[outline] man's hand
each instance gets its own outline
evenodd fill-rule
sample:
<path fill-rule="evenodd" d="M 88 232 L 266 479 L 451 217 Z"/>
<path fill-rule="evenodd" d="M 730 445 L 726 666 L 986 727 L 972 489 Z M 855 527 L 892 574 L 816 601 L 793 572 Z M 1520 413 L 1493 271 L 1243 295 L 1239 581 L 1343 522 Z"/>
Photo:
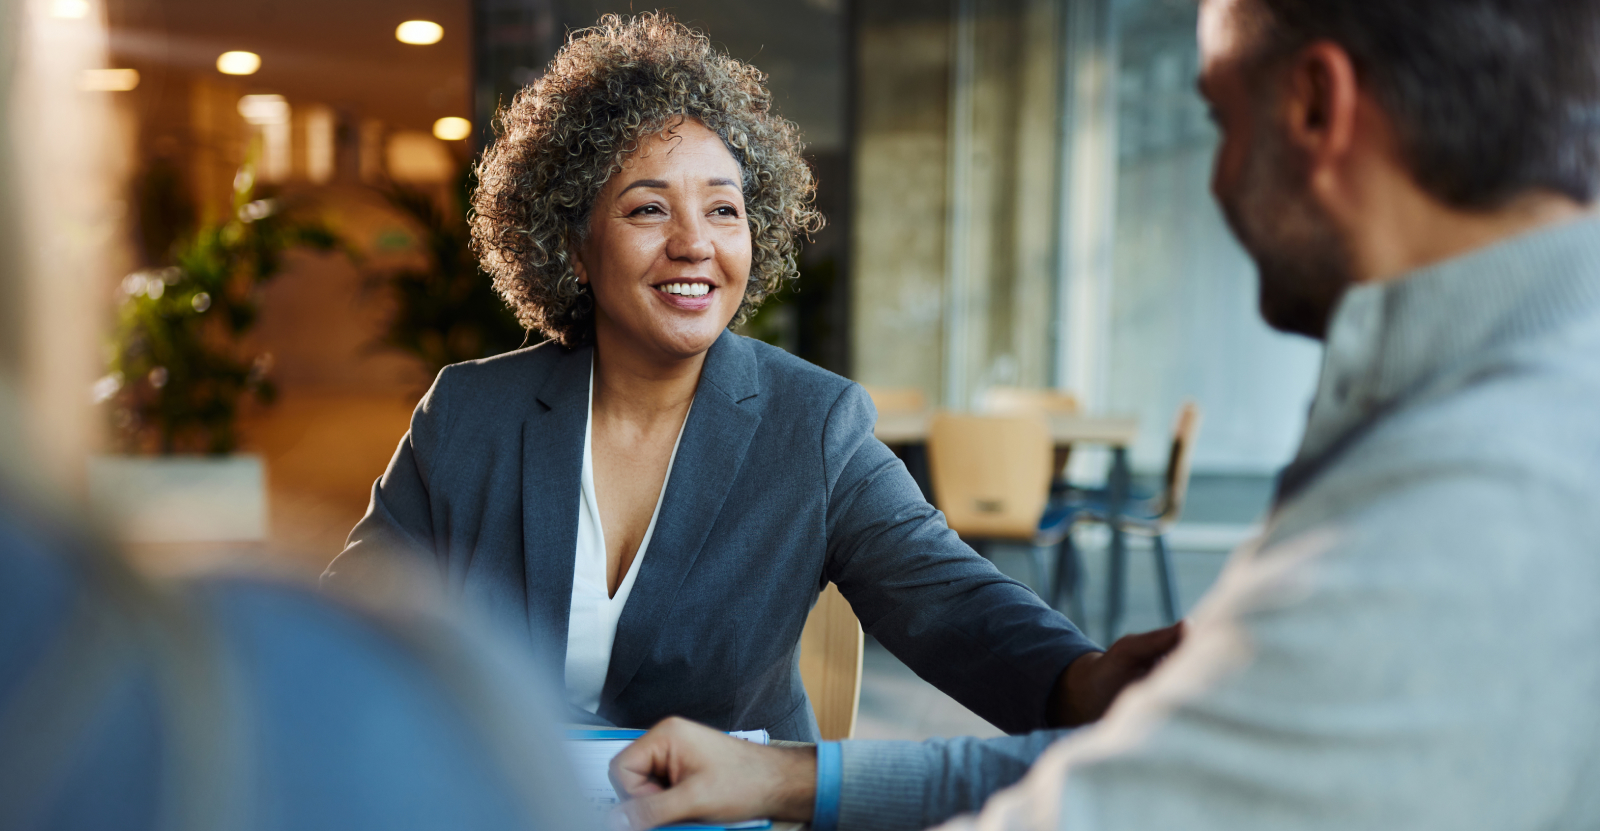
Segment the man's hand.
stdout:
<path fill-rule="evenodd" d="M 734 822 L 762 818 L 806 822 L 812 817 L 816 779 L 815 748 L 782 748 L 756 745 L 678 717 L 664 720 L 617 755 L 610 764 L 610 777 L 619 794 L 627 800 L 618 809 L 621 819 L 632 829 L 646 829 L 687 820 Z"/>
<path fill-rule="evenodd" d="M 1126 686 L 1144 677 L 1182 641 L 1184 625 L 1181 621 L 1171 626 L 1144 633 L 1125 636 L 1115 641 L 1106 652 L 1085 654 L 1071 663 L 1058 679 L 1050 704 L 1050 721 L 1059 726 L 1077 726 L 1099 719 Z"/>

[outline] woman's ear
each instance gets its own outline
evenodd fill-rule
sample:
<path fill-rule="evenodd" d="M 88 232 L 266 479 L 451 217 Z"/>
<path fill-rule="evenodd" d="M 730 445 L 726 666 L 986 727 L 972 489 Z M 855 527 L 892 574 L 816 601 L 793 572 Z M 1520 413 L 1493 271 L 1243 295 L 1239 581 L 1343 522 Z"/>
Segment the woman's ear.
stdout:
<path fill-rule="evenodd" d="M 589 279 L 584 261 L 582 248 L 573 237 L 569 236 L 567 240 L 567 247 L 571 264 L 579 285 L 589 285 Z"/>

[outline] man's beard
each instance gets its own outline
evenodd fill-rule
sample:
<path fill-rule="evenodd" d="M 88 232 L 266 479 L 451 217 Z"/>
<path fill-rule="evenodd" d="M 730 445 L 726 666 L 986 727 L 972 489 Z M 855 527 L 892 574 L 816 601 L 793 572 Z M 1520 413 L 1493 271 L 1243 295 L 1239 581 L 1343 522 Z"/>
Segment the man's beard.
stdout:
<path fill-rule="evenodd" d="M 1259 268 L 1259 309 L 1265 321 L 1275 329 L 1323 340 L 1333 310 L 1351 281 L 1350 258 L 1329 217 L 1307 194 L 1304 166 L 1294 159 L 1276 127 L 1264 121 L 1256 127 L 1261 140 L 1245 163 L 1237 189 L 1221 206 L 1231 229 Z"/>

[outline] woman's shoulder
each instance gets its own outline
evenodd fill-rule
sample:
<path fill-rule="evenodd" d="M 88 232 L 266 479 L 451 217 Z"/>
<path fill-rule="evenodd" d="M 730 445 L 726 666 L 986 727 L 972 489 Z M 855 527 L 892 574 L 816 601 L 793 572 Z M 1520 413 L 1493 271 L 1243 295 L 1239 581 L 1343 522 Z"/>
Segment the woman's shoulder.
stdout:
<path fill-rule="evenodd" d="M 863 410 L 863 405 L 870 409 L 870 398 L 862 387 L 849 379 L 800 358 L 780 348 L 749 338 L 742 338 L 758 369 L 761 398 L 766 399 L 765 408 L 794 416 L 804 413 L 819 419 L 835 418 L 844 411 Z M 868 409 L 860 413 L 870 426 L 874 414 Z"/>
<path fill-rule="evenodd" d="M 447 365 L 440 372 L 434 386 L 434 395 L 447 397 L 452 401 L 490 396 L 499 404 L 521 395 L 533 399 L 557 368 L 577 357 L 578 349 L 567 349 L 552 340 L 489 357 Z"/>

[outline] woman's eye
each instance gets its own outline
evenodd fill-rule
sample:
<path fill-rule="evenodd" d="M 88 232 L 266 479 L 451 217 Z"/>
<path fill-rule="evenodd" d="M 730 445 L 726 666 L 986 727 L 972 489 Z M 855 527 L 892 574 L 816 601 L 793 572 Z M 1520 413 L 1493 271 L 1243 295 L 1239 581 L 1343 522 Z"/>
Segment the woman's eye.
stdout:
<path fill-rule="evenodd" d="M 715 209 L 714 213 L 719 216 L 738 218 L 739 214 L 738 209 L 731 206 L 721 206 Z"/>
<path fill-rule="evenodd" d="M 662 212 L 659 205 L 652 204 L 646 204 L 635 209 L 628 215 L 632 216 L 651 215 L 656 215 Z"/>

